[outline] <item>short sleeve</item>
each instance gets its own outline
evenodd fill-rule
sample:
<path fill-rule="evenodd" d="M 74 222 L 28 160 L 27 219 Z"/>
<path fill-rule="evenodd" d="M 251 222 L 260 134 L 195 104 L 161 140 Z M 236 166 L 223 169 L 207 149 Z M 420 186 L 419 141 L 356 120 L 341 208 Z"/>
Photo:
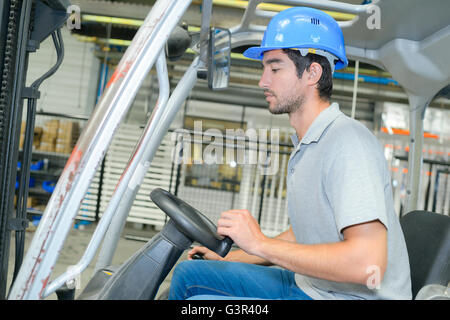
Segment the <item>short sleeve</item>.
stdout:
<path fill-rule="evenodd" d="M 333 159 L 330 160 L 326 168 L 326 172 L 324 184 L 327 198 L 332 208 L 338 230 L 341 235 L 343 229 L 349 226 L 379 219 L 387 229 L 387 217 L 385 197 L 385 187 L 383 169 L 383 164 L 377 163 L 378 159 L 371 151 L 364 148 L 363 142 L 358 139 L 353 139 L 352 143 L 348 142 L 341 146 Z"/>

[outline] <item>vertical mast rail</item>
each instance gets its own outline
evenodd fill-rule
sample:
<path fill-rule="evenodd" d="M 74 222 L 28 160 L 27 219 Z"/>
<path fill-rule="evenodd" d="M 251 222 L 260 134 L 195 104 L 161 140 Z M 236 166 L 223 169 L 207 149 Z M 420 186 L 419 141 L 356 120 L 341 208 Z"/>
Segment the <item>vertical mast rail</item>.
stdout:
<path fill-rule="evenodd" d="M 155 107 L 151 115 L 134 152 L 124 172 L 121 176 L 102 219 L 107 215 L 108 221 L 101 235 L 101 239 L 105 235 L 102 249 L 98 255 L 96 271 L 97 270 L 110 265 L 128 215 L 137 193 L 144 178 L 152 159 L 158 148 L 157 145 L 152 148 L 153 144 L 149 143 L 153 140 L 155 130 L 165 111 L 170 92 L 170 87 L 164 50 L 162 51 L 156 63 L 159 87 L 159 96 Z M 108 228 L 108 232 L 105 236 L 106 228 Z"/>
<path fill-rule="evenodd" d="M 153 127 L 149 129 L 152 138 L 143 144 L 145 149 L 139 165 L 140 170 L 136 170 L 131 180 L 133 182 L 127 189 L 108 228 L 108 230 L 103 241 L 103 244 L 98 256 L 95 271 L 101 269 L 110 265 L 117 247 L 118 242 L 123 230 L 128 214 L 145 175 L 148 165 L 152 160 L 159 147 L 173 120 L 191 91 L 197 80 L 197 72 L 198 68 L 201 64 L 197 56 L 180 80 L 159 116 L 153 122 Z M 161 91 L 162 84 L 160 84 L 160 97 L 158 100 L 158 106 L 161 100 L 164 95 Z M 158 79 L 162 82 L 160 78 L 158 72 Z"/>
<path fill-rule="evenodd" d="M 107 207 L 80 261 L 66 272 L 50 283 L 45 290 L 44 297 L 48 296 L 59 288 L 68 281 L 73 279 L 82 272 L 89 264 L 92 260 L 112 220 L 119 212 L 119 205 L 124 198 L 128 198 L 126 202 L 132 204 L 135 194 L 134 192 L 137 188 L 137 183 L 139 179 L 143 179 L 147 168 L 144 164 L 148 163 L 145 156 L 146 147 L 149 143 L 157 123 L 160 121 L 163 110 L 166 105 L 169 96 L 170 90 L 166 65 L 165 52 L 161 49 L 156 65 L 160 87 L 160 92 L 158 102 L 137 146 L 135 151 L 123 173 L 120 178 L 118 183 Z M 128 214 L 128 211 L 121 210 Z M 120 233 L 116 235 L 120 238 Z"/>

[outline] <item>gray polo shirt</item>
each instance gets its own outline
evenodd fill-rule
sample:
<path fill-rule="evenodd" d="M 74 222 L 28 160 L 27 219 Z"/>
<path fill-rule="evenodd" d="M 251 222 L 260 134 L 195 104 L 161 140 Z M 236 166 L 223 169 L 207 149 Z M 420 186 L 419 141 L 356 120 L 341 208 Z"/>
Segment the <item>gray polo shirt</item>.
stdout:
<path fill-rule="evenodd" d="M 365 285 L 335 282 L 297 274 L 295 279 L 298 286 L 314 299 L 412 299 L 409 263 L 405 241 L 397 216 L 394 210 L 390 175 L 381 145 L 373 134 L 361 123 L 348 117 L 341 112 L 337 103 L 333 103 L 316 118 L 301 141 L 294 134 L 292 138 L 295 148 L 290 157 L 287 176 L 288 204 L 289 217 L 297 242 L 304 244 L 332 243 L 344 240 L 342 231 L 345 227 L 379 219 L 387 229 L 388 237 L 388 256 L 387 267 L 381 284 L 375 288 L 376 281 Z M 369 269 L 368 274 L 371 280 L 375 281 L 377 276 L 375 269 Z"/>

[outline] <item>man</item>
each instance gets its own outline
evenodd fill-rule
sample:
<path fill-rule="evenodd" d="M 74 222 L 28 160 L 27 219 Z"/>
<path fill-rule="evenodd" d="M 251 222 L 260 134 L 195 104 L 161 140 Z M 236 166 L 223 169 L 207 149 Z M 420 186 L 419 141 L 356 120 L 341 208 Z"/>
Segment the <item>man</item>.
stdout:
<path fill-rule="evenodd" d="M 169 299 L 252 299 L 411 299 L 411 286 L 407 250 L 399 222 L 394 211 L 390 176 L 382 148 L 372 133 L 361 124 L 340 112 L 337 103 L 330 104 L 333 71 L 347 66 L 342 32 L 334 19 L 319 10 L 298 7 L 285 10 L 274 17 L 267 27 L 261 46 L 248 49 L 244 54 L 248 57 L 262 60 L 263 72 L 259 85 L 264 91 L 270 112 L 274 114 L 288 113 L 290 122 L 296 133 L 292 138 L 295 148 L 290 157 L 287 176 L 288 206 L 291 227 L 276 238 L 268 238 L 262 233 L 257 222 L 248 210 L 231 210 L 222 213 L 217 225 L 219 234 L 231 237 L 240 249 L 229 253 L 224 259 L 204 247 L 197 247 L 189 252 L 189 258 L 199 252 L 207 261 L 196 260 L 183 262 L 174 270 Z M 267 268 L 272 264 L 279 268 Z"/>

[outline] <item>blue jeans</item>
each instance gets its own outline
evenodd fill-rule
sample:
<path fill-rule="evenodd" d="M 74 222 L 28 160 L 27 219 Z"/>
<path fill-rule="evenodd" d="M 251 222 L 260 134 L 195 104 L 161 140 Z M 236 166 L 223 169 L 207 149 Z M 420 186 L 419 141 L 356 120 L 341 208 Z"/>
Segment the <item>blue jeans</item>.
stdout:
<path fill-rule="evenodd" d="M 289 270 L 236 262 L 231 262 L 200 260 L 188 260 L 178 264 L 174 271 L 170 287 L 169 300 L 199 299 L 203 300 L 244 299 L 266 299 L 289 300 L 312 300 L 300 289 L 296 285 L 293 272 Z"/>

